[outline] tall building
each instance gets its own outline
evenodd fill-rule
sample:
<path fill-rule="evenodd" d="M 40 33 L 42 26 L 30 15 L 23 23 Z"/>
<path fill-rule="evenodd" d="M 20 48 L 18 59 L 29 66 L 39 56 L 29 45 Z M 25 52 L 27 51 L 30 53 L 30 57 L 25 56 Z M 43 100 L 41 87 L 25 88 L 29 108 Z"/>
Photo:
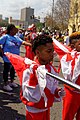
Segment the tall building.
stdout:
<path fill-rule="evenodd" d="M 21 9 L 21 15 L 20 20 L 23 21 L 27 21 L 29 26 L 30 24 L 34 23 L 34 9 L 29 7 L 27 8 L 28 7 Z"/>
<path fill-rule="evenodd" d="M 70 0 L 70 15 L 68 29 L 69 27 L 69 34 L 71 34 L 71 33 L 76 31 L 80 31 L 80 0 Z"/>

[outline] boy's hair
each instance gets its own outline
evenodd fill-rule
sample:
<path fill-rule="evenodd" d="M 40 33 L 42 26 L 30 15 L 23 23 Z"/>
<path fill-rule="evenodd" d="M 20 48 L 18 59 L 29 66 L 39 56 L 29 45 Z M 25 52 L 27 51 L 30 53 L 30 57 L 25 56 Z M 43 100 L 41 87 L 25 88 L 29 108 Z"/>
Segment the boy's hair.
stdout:
<path fill-rule="evenodd" d="M 47 44 L 45 43 L 52 43 L 53 41 L 51 37 L 47 35 L 38 35 L 32 42 L 32 50 L 35 54 L 35 50 L 36 50 L 38 46 L 45 45 Z"/>
<path fill-rule="evenodd" d="M 69 36 L 69 41 L 71 45 L 72 41 L 73 40 L 75 39 L 76 40 L 80 39 L 80 32 L 78 31 L 73 33 Z"/>

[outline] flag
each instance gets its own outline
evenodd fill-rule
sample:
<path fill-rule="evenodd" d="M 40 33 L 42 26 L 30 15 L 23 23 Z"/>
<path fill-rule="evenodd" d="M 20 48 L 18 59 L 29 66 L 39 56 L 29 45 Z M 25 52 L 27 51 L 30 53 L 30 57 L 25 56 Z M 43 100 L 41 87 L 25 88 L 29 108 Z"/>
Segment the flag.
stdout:
<path fill-rule="evenodd" d="M 54 51 L 56 51 L 56 52 L 59 56 L 60 60 L 65 54 L 69 54 L 71 51 L 71 49 L 67 46 L 61 43 L 55 39 L 53 39 Z"/>
<path fill-rule="evenodd" d="M 8 58 L 13 66 L 20 80 L 20 85 L 22 85 L 23 71 L 30 67 L 30 66 L 32 63 L 36 63 L 35 62 L 27 58 L 24 58 L 18 55 L 7 52 L 5 54 Z"/>
<path fill-rule="evenodd" d="M 67 55 L 67 60 L 66 58 L 67 61 L 72 59 L 71 54 L 70 53 L 71 49 L 65 45 L 61 43 L 55 39 L 53 39 L 54 51 L 58 54 L 60 61 L 60 63 L 58 67 L 58 71 L 57 69 L 58 73 L 59 73 L 61 69 L 61 59 L 66 53 Z"/>
<path fill-rule="evenodd" d="M 24 61 L 26 59 L 18 55 L 7 52 L 7 53 L 4 54 L 7 56 L 11 63 L 13 65 L 16 72 L 20 80 L 20 85 L 22 85 L 22 78 L 23 72 L 26 68 L 27 66 Z"/>
<path fill-rule="evenodd" d="M 53 41 L 54 49 L 59 56 L 61 65 L 61 68 L 64 78 L 73 81 L 71 82 L 76 82 L 77 78 L 80 74 L 80 61 L 79 63 L 80 59 L 80 53 L 74 50 L 72 50 L 67 46 L 66 46 L 63 44 L 54 39 Z"/>

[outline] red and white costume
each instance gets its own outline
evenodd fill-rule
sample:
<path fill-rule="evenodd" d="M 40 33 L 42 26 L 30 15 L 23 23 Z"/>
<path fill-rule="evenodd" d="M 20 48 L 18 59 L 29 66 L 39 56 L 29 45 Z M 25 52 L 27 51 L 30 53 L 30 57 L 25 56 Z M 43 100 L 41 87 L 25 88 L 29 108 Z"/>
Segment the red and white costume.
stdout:
<path fill-rule="evenodd" d="M 22 101 L 26 106 L 26 120 L 50 120 L 50 108 L 53 104 L 53 102 L 60 101 L 61 101 L 62 96 L 61 98 L 59 94 L 58 94 L 60 89 L 56 88 L 58 87 L 58 81 L 57 81 L 51 77 L 47 75 L 46 74 L 47 71 L 52 73 L 58 75 L 56 72 L 55 68 L 53 68 L 52 64 L 44 65 L 40 65 L 37 59 L 34 61 L 31 60 L 27 58 L 23 58 L 20 56 L 14 54 L 8 53 L 6 53 L 7 56 L 11 62 L 15 69 L 20 79 L 20 84 L 22 89 L 21 90 L 20 96 Z"/>
<path fill-rule="evenodd" d="M 25 46 L 26 52 L 25 57 L 30 58 L 28 59 L 34 60 L 34 53 L 32 51 L 32 47 L 28 46 Z M 34 25 L 32 23 L 32 25 L 28 27 L 28 29 L 30 32 L 29 37 L 30 35 L 30 40 L 33 41 L 34 39 L 37 35 L 37 34 L 34 30 Z"/>
<path fill-rule="evenodd" d="M 37 63 L 33 63 L 29 66 L 30 67 L 26 69 L 23 74 L 22 87 L 22 92 L 21 97 L 22 101 L 26 104 L 26 115 L 27 113 L 26 118 L 28 120 L 50 120 L 49 110 L 51 106 L 52 106 L 54 101 L 60 101 L 61 99 L 58 94 L 58 90 L 57 85 L 58 87 L 58 82 L 54 79 L 48 76 L 46 76 L 46 71 L 50 72 L 54 74 L 57 74 L 52 66 L 53 65 L 40 65 L 38 61 L 35 62 Z M 42 72 L 43 70 L 43 74 L 40 73 L 40 71 Z M 28 61 L 25 62 L 28 63 Z"/>
<path fill-rule="evenodd" d="M 74 90 L 73 88 L 69 88 L 71 87 L 65 85 L 66 95 L 63 100 L 63 119 L 61 120 L 73 120 L 76 113 L 76 120 L 80 120 L 80 91 Z M 73 51 L 73 53 L 72 51 L 69 57 L 69 55 L 64 55 L 61 60 L 61 65 L 62 71 L 64 78 L 71 81 L 76 84 L 80 85 L 80 53 L 79 53 L 75 51 Z M 71 56 L 72 57 L 70 61 L 70 56 Z"/>
<path fill-rule="evenodd" d="M 25 46 L 26 50 L 26 52 L 25 57 L 30 58 L 28 59 L 34 60 L 34 56 L 35 56 L 33 52 L 32 51 L 32 47 L 28 46 Z M 30 40 L 34 40 L 34 38 L 38 35 L 34 32 L 31 32 L 30 35 Z"/>
<path fill-rule="evenodd" d="M 58 54 L 60 58 L 61 67 L 64 78 L 70 81 L 71 81 L 76 84 L 80 85 L 80 52 L 78 52 L 74 50 L 70 51 L 68 48 L 63 45 L 63 46 L 62 48 L 62 44 L 58 43 L 60 44 L 56 43 L 59 41 L 54 40 L 55 50 Z M 63 109 L 62 116 L 62 120 L 73 120 L 75 115 L 76 115 L 76 120 L 80 120 L 80 91 L 78 91 L 66 85 L 64 85 L 65 87 L 66 94 L 64 98 L 63 99 Z"/>

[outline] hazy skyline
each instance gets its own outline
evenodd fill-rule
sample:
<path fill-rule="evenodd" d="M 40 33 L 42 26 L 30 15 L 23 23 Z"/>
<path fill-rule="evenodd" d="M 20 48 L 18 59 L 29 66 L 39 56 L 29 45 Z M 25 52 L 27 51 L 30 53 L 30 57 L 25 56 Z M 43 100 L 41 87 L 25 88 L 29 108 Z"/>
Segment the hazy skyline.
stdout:
<path fill-rule="evenodd" d="M 2 14 L 4 19 L 4 17 L 8 17 L 12 16 L 14 20 L 15 19 L 20 19 L 20 13 L 22 8 L 29 7 L 34 8 L 34 12 L 35 16 L 40 16 L 44 17 L 48 12 L 49 14 L 50 9 L 51 11 L 52 2 L 54 1 L 50 0 L 39 0 L 41 1 L 37 0 L 0 0 L 0 14 Z"/>

